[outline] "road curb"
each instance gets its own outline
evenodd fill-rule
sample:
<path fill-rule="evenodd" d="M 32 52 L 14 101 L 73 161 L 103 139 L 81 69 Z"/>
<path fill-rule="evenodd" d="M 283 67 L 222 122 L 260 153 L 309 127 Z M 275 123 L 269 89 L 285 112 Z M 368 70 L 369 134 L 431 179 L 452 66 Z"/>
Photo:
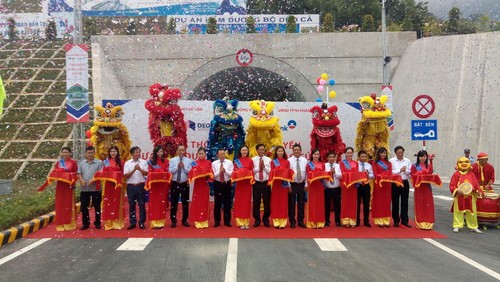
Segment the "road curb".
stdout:
<path fill-rule="evenodd" d="M 0 232 L 0 247 L 9 243 L 11 243 L 20 238 L 24 237 L 29 234 L 34 232 L 46 226 L 54 220 L 55 212 L 51 212 L 51 213 L 44 215 L 26 222 L 14 227 L 4 230 Z"/>

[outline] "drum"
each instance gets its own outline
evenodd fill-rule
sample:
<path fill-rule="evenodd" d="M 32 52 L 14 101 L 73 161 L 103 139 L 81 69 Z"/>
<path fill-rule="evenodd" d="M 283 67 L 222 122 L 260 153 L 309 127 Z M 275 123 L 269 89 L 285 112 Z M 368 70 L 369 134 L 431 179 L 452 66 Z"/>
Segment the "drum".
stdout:
<path fill-rule="evenodd" d="M 484 224 L 492 224 L 494 225 L 500 223 L 500 195 L 496 193 L 485 193 L 483 199 L 477 199 L 476 205 L 477 207 L 477 214 L 478 222 Z"/>
<path fill-rule="evenodd" d="M 465 195 L 469 195 L 473 190 L 473 186 L 468 182 L 465 182 L 461 184 L 456 188 L 459 190 Z"/>

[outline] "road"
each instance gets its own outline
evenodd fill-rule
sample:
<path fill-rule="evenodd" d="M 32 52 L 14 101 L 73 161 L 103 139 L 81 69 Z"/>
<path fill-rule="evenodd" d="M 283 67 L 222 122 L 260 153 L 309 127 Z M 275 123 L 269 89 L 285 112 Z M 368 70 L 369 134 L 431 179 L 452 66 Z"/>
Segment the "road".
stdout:
<path fill-rule="evenodd" d="M 495 281 L 500 280 L 500 229 L 490 228 L 482 234 L 471 233 L 465 228 L 458 234 L 452 232 L 449 190 L 445 186 L 434 189 L 436 218 L 434 231 L 449 236 L 445 239 L 331 239 L 320 240 L 310 239 L 140 239 L 134 243 L 133 239 L 21 239 L 0 249 L 0 281 L 212 281 Z M 129 247 L 141 250 L 122 250 Z M 320 249 L 331 247 L 331 251 Z M 410 204 L 413 199 L 411 193 Z"/>

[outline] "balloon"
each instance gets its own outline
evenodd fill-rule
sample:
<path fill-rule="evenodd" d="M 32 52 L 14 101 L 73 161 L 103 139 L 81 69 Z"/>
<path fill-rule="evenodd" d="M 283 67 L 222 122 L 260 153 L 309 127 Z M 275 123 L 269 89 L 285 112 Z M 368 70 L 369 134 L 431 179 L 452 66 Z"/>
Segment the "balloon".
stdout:
<path fill-rule="evenodd" d="M 92 146 L 92 142 L 89 140 L 86 142 L 87 146 Z"/>
<path fill-rule="evenodd" d="M 321 93 L 322 92 L 324 91 L 324 87 L 321 85 L 320 84 L 317 88 L 317 91 Z"/>
<path fill-rule="evenodd" d="M 322 99 L 321 98 L 317 98 L 316 101 L 317 102 L 322 102 Z"/>
<path fill-rule="evenodd" d="M 337 94 L 336 91 L 330 91 L 329 94 L 329 98 L 333 99 L 334 98 L 335 98 Z"/>
<path fill-rule="evenodd" d="M 92 136 L 90 128 L 89 130 L 86 130 L 85 134 L 86 138 L 91 138 Z"/>
<path fill-rule="evenodd" d="M 334 84 L 335 86 L 335 80 L 331 79 L 330 81 L 329 79 L 329 85 L 333 86 Z"/>
<path fill-rule="evenodd" d="M 325 80 L 321 79 L 320 78 L 319 83 L 321 85 L 323 85 L 327 82 Z"/>
<path fill-rule="evenodd" d="M 324 73 L 322 73 L 320 77 L 322 78 L 320 79 L 326 80 L 324 81 L 328 80 L 328 76 L 329 78 L 328 74 Z"/>
<path fill-rule="evenodd" d="M 319 76 L 316 80 L 316 81 L 318 85 L 321 79 Z"/>

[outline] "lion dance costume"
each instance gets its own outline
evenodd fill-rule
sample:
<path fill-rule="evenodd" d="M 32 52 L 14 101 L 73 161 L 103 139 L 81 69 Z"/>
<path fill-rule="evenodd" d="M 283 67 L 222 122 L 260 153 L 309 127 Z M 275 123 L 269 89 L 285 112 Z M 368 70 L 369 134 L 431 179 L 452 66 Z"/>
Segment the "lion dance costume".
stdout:
<path fill-rule="evenodd" d="M 343 154 L 346 147 L 342 140 L 338 126 L 340 122 L 337 115 L 337 106 L 328 107 L 326 103 L 322 103 L 321 107 L 315 106 L 311 108 L 313 128 L 310 135 L 310 141 L 311 149 L 319 149 L 321 161 L 327 161 L 328 151 L 333 151 L 339 156 Z"/>
<path fill-rule="evenodd" d="M 252 111 L 247 132 L 246 140 L 246 144 L 249 148 L 249 156 L 253 157 L 258 155 L 255 146 L 260 143 L 264 144 L 267 151 L 272 153 L 277 146 L 283 146 L 281 129 L 279 125 L 279 119 L 274 115 L 274 111 L 275 104 L 272 102 L 267 102 L 263 100 L 256 100 L 248 102 Z"/>
<path fill-rule="evenodd" d="M 207 159 L 213 161 L 217 159 L 217 150 L 222 148 L 222 149 L 227 150 L 227 158 L 231 160 L 231 162 L 244 144 L 245 134 L 243 127 L 243 119 L 238 113 L 237 108 L 238 104 L 238 100 L 228 100 L 227 98 L 223 100 L 216 100 L 213 105 L 214 116 L 211 122 L 207 151 Z"/>
<path fill-rule="evenodd" d="M 149 90 L 151 98 L 145 102 L 145 108 L 150 112 L 149 116 L 148 127 L 150 134 L 150 138 L 156 148 L 156 146 L 161 146 L 168 158 L 174 157 L 176 152 L 177 146 L 182 145 L 187 146 L 187 133 L 186 124 L 184 120 L 184 116 L 179 105 L 177 103 L 179 98 L 181 98 L 181 93 L 179 89 L 174 89 L 170 88 L 166 85 L 156 83 L 151 85 Z"/>
<path fill-rule="evenodd" d="M 390 130 L 388 125 L 387 118 L 391 116 L 391 111 L 386 107 L 385 103 L 388 98 L 385 94 L 380 97 L 376 97 L 376 93 L 372 93 L 371 96 L 366 96 L 359 98 L 359 102 L 362 108 L 362 119 L 358 122 L 356 142 L 356 147 L 357 151 L 363 150 L 366 151 L 371 159 L 374 157 L 378 148 L 383 147 L 389 150 L 389 144 Z"/>
<path fill-rule="evenodd" d="M 131 147 L 131 142 L 127 128 L 123 125 L 122 120 L 124 114 L 122 110 L 121 106 L 114 106 L 110 103 L 107 103 L 106 107 L 95 106 L 96 113 L 93 125 L 91 129 L 91 142 L 96 149 L 96 157 L 102 160 L 108 158 L 108 152 L 111 147 L 115 145 L 119 148 L 119 153 L 122 160 L 127 160 L 129 157 L 129 151 Z"/>

